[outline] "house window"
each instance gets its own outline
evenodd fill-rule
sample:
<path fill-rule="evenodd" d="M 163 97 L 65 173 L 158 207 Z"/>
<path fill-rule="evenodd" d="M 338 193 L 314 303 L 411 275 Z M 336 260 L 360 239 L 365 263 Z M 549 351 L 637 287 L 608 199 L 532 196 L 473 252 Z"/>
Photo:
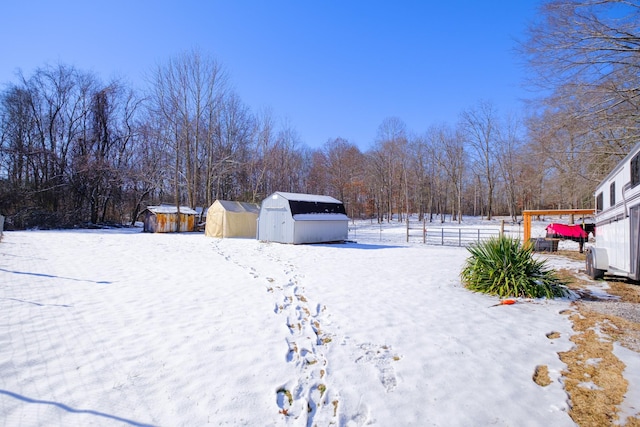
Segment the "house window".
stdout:
<path fill-rule="evenodd" d="M 603 193 L 601 192 L 597 194 L 596 199 L 596 210 L 598 211 L 602 211 L 603 209 Z"/>
<path fill-rule="evenodd" d="M 611 207 L 615 206 L 616 201 L 615 192 L 615 182 L 612 182 L 610 185 L 610 205 Z"/>
<path fill-rule="evenodd" d="M 631 160 L 630 166 L 631 168 L 631 178 L 630 176 L 631 182 L 631 187 L 635 187 L 636 185 L 640 184 L 640 153 L 637 153 Z"/>

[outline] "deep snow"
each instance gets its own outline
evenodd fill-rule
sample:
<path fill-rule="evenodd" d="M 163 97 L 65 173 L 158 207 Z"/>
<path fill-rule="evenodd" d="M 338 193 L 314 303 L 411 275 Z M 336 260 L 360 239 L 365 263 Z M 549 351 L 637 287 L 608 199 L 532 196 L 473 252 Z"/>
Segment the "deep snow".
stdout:
<path fill-rule="evenodd" d="M 6 232 L 0 246 L 0 416 L 5 426 L 64 425 L 292 425 L 467 426 L 471 425 L 524 426 L 571 426 L 567 398 L 559 375 L 564 366 L 556 353 L 570 349 L 571 323 L 562 311 L 570 308 L 570 300 L 521 300 L 513 306 L 494 306 L 498 299 L 464 290 L 458 276 L 468 252 L 465 248 L 422 245 L 420 238 L 406 244 L 403 225 L 380 225 L 363 222 L 349 232 L 355 243 L 292 246 L 246 239 L 212 239 L 200 233 L 146 234 L 139 229 Z M 531 381 L 536 365 L 548 365 L 553 383 L 544 388 Z M 550 257 L 549 265 L 577 270 L 585 266 L 563 258 Z M 640 364 L 627 366 L 629 376 L 637 379 Z M 545 337 L 551 331 L 561 332 L 559 340 Z M 620 352 L 633 359 L 638 353 Z"/>

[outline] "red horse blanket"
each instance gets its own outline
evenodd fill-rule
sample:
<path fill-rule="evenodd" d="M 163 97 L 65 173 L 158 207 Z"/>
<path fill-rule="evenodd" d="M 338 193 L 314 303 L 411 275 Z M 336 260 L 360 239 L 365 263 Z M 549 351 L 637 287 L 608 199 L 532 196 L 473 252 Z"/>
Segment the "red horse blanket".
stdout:
<path fill-rule="evenodd" d="M 580 225 L 571 225 L 552 223 L 546 227 L 547 237 L 558 238 L 577 239 L 581 238 L 587 240 L 588 235 L 583 229 Z"/>

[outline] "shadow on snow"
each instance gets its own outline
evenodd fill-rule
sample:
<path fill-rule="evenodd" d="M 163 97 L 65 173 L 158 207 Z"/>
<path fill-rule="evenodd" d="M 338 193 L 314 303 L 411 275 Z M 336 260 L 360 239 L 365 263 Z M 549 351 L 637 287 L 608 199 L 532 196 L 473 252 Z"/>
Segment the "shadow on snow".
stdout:
<path fill-rule="evenodd" d="M 50 405 L 72 413 L 94 415 L 129 424 L 130 425 L 140 427 L 152 427 L 152 424 L 146 424 L 127 419 L 93 410 L 76 409 L 64 404 L 56 402 L 36 399 L 29 398 L 6 390 L 0 389 L 0 394 L 8 396 L 22 401 L 28 403 Z"/>
<path fill-rule="evenodd" d="M 110 284 L 113 282 L 105 281 L 96 281 L 84 279 L 80 279 L 58 276 L 41 273 L 36 273 L 8 270 L 0 267 L 0 271 L 16 274 L 23 275 L 29 275 L 48 278 L 55 278 L 76 281 L 83 282 L 87 282 L 99 284 Z"/>

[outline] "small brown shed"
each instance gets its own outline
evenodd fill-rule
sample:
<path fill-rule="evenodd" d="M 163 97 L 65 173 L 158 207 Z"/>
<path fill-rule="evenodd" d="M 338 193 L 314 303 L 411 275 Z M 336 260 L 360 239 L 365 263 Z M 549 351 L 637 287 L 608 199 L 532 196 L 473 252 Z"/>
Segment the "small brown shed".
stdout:
<path fill-rule="evenodd" d="M 180 220 L 180 229 L 177 231 L 178 213 L 178 208 L 174 205 L 162 205 L 158 206 L 149 206 L 142 212 L 144 225 L 143 231 L 155 233 L 180 232 L 186 232 L 195 231 L 196 218 L 198 213 L 189 207 L 181 206 L 179 210 Z"/>

